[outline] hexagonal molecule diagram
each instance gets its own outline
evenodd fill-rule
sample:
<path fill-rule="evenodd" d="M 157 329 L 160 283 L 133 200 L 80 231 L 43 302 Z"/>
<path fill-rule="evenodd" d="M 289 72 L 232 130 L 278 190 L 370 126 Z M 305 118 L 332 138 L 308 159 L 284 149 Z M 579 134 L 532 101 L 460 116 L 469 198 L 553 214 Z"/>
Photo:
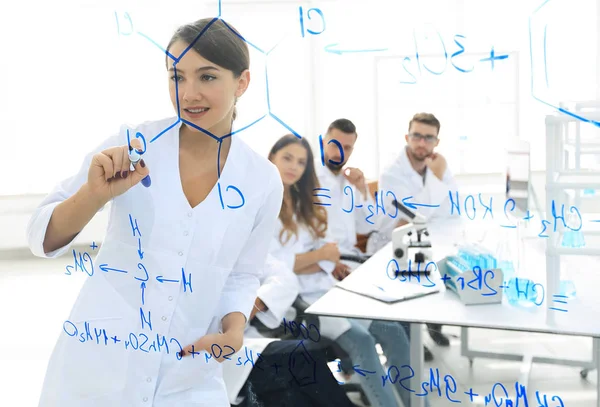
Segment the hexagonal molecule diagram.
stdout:
<path fill-rule="evenodd" d="M 531 71 L 531 93 L 534 99 L 563 113 L 585 122 L 600 126 L 600 123 L 586 116 L 586 112 L 576 111 L 568 103 L 595 100 L 596 74 L 596 50 L 586 42 L 586 38 L 596 38 L 594 20 L 596 16 L 595 3 L 590 0 L 574 2 L 563 0 L 545 0 L 533 11 L 529 18 L 529 36 Z M 584 11 L 589 7 L 589 12 Z"/>
<path fill-rule="evenodd" d="M 254 125 L 269 116 L 297 137 L 301 138 L 303 137 L 281 118 L 275 114 L 271 108 L 269 85 L 268 56 L 276 47 L 266 51 L 249 41 L 228 24 L 222 17 L 222 9 L 221 0 L 218 1 L 218 16 L 212 19 L 210 23 L 200 32 L 191 44 L 177 57 L 173 55 L 149 36 L 144 33 L 135 30 L 131 17 L 127 12 L 121 18 L 115 13 L 119 35 L 127 35 L 137 34 L 155 46 L 173 62 L 174 76 L 177 76 L 177 64 L 192 48 L 205 32 L 211 28 L 215 23 L 220 22 L 246 43 L 247 43 L 251 51 L 253 50 L 264 56 L 264 64 L 267 111 L 266 113 L 250 121 L 250 123 L 233 131 L 229 134 L 219 137 L 213 134 L 208 130 L 200 127 L 181 116 L 181 107 L 177 103 L 177 119 L 171 124 L 161 131 L 156 134 L 148 135 L 144 135 L 138 132 L 134 135 L 128 134 L 128 144 L 132 137 L 139 138 L 143 146 L 141 154 L 143 154 L 150 145 L 175 126 L 181 122 L 201 132 L 214 139 L 219 145 L 219 151 L 225 139 L 243 131 Z M 221 205 L 225 210 L 225 206 L 232 210 L 244 206 L 245 199 L 241 191 L 232 185 L 227 186 L 222 188 L 228 191 L 231 189 L 238 194 L 242 204 L 236 205 L 226 205 L 223 200 L 223 193 L 220 181 L 220 163 L 216 162 L 219 180 L 217 183 Z M 175 81 L 176 100 L 179 100 L 179 82 Z"/>
<path fill-rule="evenodd" d="M 294 350 L 289 354 L 288 369 L 298 386 L 306 386 L 317 382 L 316 373 L 316 362 L 304 345 L 304 341 L 300 341 Z"/>

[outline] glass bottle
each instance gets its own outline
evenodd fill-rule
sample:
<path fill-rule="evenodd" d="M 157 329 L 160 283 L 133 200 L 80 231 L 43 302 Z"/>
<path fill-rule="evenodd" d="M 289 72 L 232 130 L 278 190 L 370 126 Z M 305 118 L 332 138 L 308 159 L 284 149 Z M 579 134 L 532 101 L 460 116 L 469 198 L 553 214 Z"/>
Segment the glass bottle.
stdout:
<path fill-rule="evenodd" d="M 569 227 L 564 228 L 561 245 L 563 247 L 576 248 L 585 247 L 585 239 L 580 227 L 580 218 L 575 214 L 571 213 L 567 217 L 566 223 Z M 576 288 L 574 283 L 570 276 L 568 268 L 564 267 L 561 261 L 561 267 L 559 291 L 559 295 L 563 295 L 568 299 L 576 298 Z M 578 228 L 580 230 L 571 230 Z"/>

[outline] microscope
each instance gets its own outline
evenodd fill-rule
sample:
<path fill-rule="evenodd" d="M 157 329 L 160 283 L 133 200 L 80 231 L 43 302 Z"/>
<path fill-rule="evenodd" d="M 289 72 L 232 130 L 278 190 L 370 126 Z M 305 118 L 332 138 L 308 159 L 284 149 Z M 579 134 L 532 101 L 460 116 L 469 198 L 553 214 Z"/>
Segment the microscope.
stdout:
<path fill-rule="evenodd" d="M 423 216 L 412 211 L 400 202 L 394 200 L 393 204 L 407 219 L 409 223 L 405 225 L 395 228 L 392 233 L 392 248 L 394 257 L 397 262 L 401 272 L 407 272 L 410 274 L 430 274 L 430 267 L 426 266 L 432 260 L 433 252 L 432 254 L 431 242 L 428 238 L 429 234 L 426 228 L 426 218 Z"/>

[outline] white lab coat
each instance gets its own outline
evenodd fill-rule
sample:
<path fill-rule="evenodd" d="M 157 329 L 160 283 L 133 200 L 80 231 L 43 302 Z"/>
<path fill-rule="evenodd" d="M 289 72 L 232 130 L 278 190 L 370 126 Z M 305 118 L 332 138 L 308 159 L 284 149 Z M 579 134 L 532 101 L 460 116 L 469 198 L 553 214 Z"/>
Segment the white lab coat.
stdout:
<path fill-rule="evenodd" d="M 405 198 L 412 196 L 407 202 L 441 206 L 437 207 L 420 207 L 412 210 L 426 217 L 428 222 L 434 222 L 451 218 L 449 192 L 457 193 L 457 185 L 451 172 L 447 167 L 442 180 L 437 178 L 431 170 L 427 168 L 424 183 L 422 176 L 411 166 L 405 147 L 397 158 L 385 168 L 380 177 L 378 184 L 378 195 L 379 212 L 376 217 L 377 233 L 372 235 L 369 239 L 369 252 L 374 252 L 371 248 L 375 245 L 375 251 L 391 240 L 393 231 L 402 216 L 392 204 L 394 197 L 400 202 Z M 382 200 L 385 214 L 381 209 Z M 388 191 L 394 192 L 392 196 Z M 378 240 L 374 245 L 373 240 Z"/>
<path fill-rule="evenodd" d="M 265 266 L 257 296 L 264 302 L 268 309 L 264 312 L 258 312 L 256 316 L 266 327 L 274 329 L 281 325 L 284 317 L 296 298 L 299 291 L 298 282 L 294 273 L 281 261 L 269 255 Z M 268 344 L 279 339 L 275 338 L 268 338 L 261 335 L 256 328 L 248 323 L 244 335 L 244 348 L 233 355 L 232 360 L 223 362 L 223 370 L 225 383 L 227 387 L 229 400 L 231 404 L 237 405 L 243 401 L 243 396 L 238 397 L 239 393 L 251 372 L 253 367 L 251 363 L 246 363 L 246 347 L 248 352 L 252 352 L 253 360 L 257 360 L 257 353 L 262 353 Z"/>
<path fill-rule="evenodd" d="M 280 229 L 284 228 L 280 220 L 273 237 L 270 252 L 273 256 L 281 260 L 293 271 L 295 262 L 296 255 L 308 252 L 322 247 L 325 243 L 334 241 L 329 234 L 323 239 L 314 239 L 305 225 L 298 222 L 298 234 L 293 236 L 283 245 L 279 238 Z M 335 263 L 328 261 L 320 261 L 319 265 L 323 271 L 311 274 L 297 275 L 299 286 L 299 293 L 303 300 L 311 304 L 331 289 L 337 282 L 332 273 L 335 267 Z M 334 340 L 349 329 L 351 327 L 348 321 L 344 318 L 324 317 L 319 315 L 320 331 L 321 335 Z"/>
<path fill-rule="evenodd" d="M 86 280 L 61 332 L 49 362 L 39 407 L 115 407 L 228 406 L 228 398 L 222 376 L 222 365 L 204 354 L 178 360 L 177 352 L 207 334 L 219 332 L 222 318 L 230 312 L 241 312 L 248 317 L 253 305 L 282 199 L 283 187 L 276 166 L 257 154 L 238 137 L 233 136 L 229 155 L 220 178 L 224 209 L 217 184 L 202 203 L 192 208 L 184 195 L 179 174 L 179 122 L 152 143 L 151 139 L 176 122 L 177 117 L 142 124 L 128 130 L 132 139 L 139 131 L 147 140 L 147 150 L 143 157 L 150 170 L 152 184 L 148 189 L 139 184 L 112 200 L 106 237 L 93 263 L 93 275 Z M 42 244 L 52 212 L 57 205 L 75 193 L 86 180 L 92 155 L 109 147 L 127 144 L 127 129 L 124 125 L 116 135 L 107 139 L 85 158 L 78 173 L 58 184 L 34 212 L 27 229 L 29 246 L 36 256 L 55 258 L 67 252 L 72 242 L 50 253 L 44 253 Z M 241 190 L 246 203 L 237 210 L 229 207 L 241 205 L 241 198 L 230 185 Z M 146 286 L 141 290 L 142 279 Z"/>
<path fill-rule="evenodd" d="M 341 172 L 337 176 L 328 168 L 317 161 L 315 167 L 321 188 L 327 189 L 319 192 L 319 194 L 330 196 L 330 199 L 323 197 L 319 198 L 323 204 L 331 204 L 326 207 L 328 218 L 328 232 L 337 244 L 342 254 L 361 255 L 361 251 L 356 247 L 357 241 L 356 234 L 367 234 L 374 230 L 376 226 L 374 214 L 375 210 L 374 201 L 366 185 L 367 196 L 365 197 L 359 192 L 358 188 L 350 183 Z"/>

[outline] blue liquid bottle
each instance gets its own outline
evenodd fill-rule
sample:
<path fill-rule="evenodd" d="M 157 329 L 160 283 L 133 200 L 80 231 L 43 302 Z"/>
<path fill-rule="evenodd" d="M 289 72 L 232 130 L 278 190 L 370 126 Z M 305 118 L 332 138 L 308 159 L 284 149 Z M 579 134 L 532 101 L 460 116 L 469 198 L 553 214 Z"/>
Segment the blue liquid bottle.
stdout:
<path fill-rule="evenodd" d="M 575 231 L 568 228 L 564 228 L 561 245 L 562 247 L 577 248 L 585 247 L 585 241 L 583 232 L 580 230 Z M 567 298 L 571 299 L 576 297 L 576 288 L 574 282 L 569 278 L 567 270 L 561 270 L 561 276 L 559 288 L 559 294 L 567 296 Z M 570 214 L 567 218 L 567 225 L 575 229 L 579 226 L 580 220 L 575 214 Z"/>
<path fill-rule="evenodd" d="M 583 234 L 581 230 L 575 231 L 568 229 L 567 228 L 563 234 L 561 243 L 562 247 L 578 248 L 585 247 L 585 239 Z"/>
<path fill-rule="evenodd" d="M 510 248 L 508 240 L 501 240 L 498 245 L 496 251 L 495 256 L 495 260 L 496 268 L 502 269 L 503 275 L 503 281 L 505 286 L 510 285 L 510 281 L 514 278 L 516 273 L 513 261 L 514 257 Z"/>
<path fill-rule="evenodd" d="M 569 279 L 565 279 L 560 281 L 559 290 L 559 294 L 561 295 L 565 295 L 568 299 L 572 299 L 576 297 L 576 289 L 575 285 L 573 281 Z"/>
<path fill-rule="evenodd" d="M 541 305 L 539 300 L 542 294 L 542 288 L 540 285 L 536 285 L 532 280 L 521 278 L 513 277 L 504 284 L 509 287 L 504 289 L 504 293 L 510 305 L 528 308 Z"/>

